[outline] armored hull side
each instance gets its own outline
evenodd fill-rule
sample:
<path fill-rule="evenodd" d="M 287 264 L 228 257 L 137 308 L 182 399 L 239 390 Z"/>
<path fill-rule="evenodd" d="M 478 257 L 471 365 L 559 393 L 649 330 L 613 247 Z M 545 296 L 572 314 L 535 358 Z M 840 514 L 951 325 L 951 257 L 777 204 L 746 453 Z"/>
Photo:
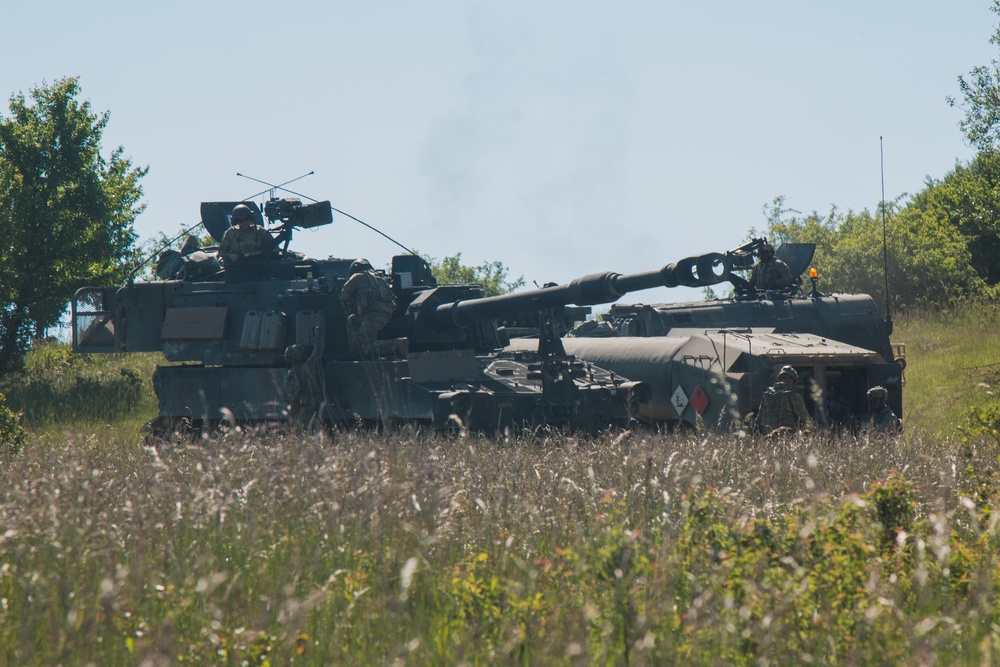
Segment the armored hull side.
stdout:
<path fill-rule="evenodd" d="M 648 384 L 651 390 L 651 398 L 639 408 L 640 417 L 651 422 L 701 424 L 724 430 L 741 424 L 759 405 L 765 389 L 773 383 L 780 368 L 789 364 L 797 369 L 808 408 L 819 423 L 830 423 L 834 417 L 826 413 L 826 405 L 807 388 L 836 386 L 849 406 L 846 413 L 837 417 L 844 422 L 860 419 L 866 411 L 865 393 L 868 387 L 877 384 L 888 386 L 898 385 L 901 368 L 895 362 L 887 362 L 876 352 L 810 334 L 776 334 L 767 330 L 675 329 L 670 335 L 657 337 L 568 338 L 563 341 L 567 352 L 595 365 Z M 530 338 L 511 342 L 512 349 L 533 349 L 538 343 Z"/>
<path fill-rule="evenodd" d="M 881 314 L 872 297 L 862 294 L 752 299 L 740 301 L 724 299 L 701 302 L 647 305 L 614 305 L 608 316 L 621 324 L 622 335 L 651 336 L 667 336 L 674 329 L 708 329 L 767 328 L 777 333 L 799 333 L 815 335 L 877 352 L 886 360 L 891 360 L 893 356 L 889 333 Z"/>

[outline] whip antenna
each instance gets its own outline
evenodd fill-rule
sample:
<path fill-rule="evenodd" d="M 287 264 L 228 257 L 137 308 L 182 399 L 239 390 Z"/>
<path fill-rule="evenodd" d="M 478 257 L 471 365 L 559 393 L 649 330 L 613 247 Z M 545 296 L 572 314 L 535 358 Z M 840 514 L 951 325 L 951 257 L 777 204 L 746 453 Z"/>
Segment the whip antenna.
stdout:
<path fill-rule="evenodd" d="M 883 266 L 885 298 L 886 323 L 888 332 L 891 336 L 893 329 L 893 325 L 891 311 L 888 272 L 887 245 L 886 216 L 885 188 L 884 181 L 884 160 L 883 137 L 880 135 L 880 163 L 881 185 L 881 205 L 883 236 Z"/>
<path fill-rule="evenodd" d="M 285 186 L 315 173 L 313 170 L 307 173 L 278 185 L 237 172 L 237 176 L 265 185 L 270 186 L 265 190 L 245 198 L 243 201 L 247 201 L 265 193 L 270 193 L 273 198 L 275 190 L 281 190 L 290 194 L 301 197 L 315 203 L 318 201 L 306 195 L 293 191 L 283 186 Z M 417 253 L 375 227 L 365 222 L 350 214 L 331 206 L 332 210 L 353 220 L 382 236 L 412 255 L 417 255 Z"/>
<path fill-rule="evenodd" d="M 165 241 L 151 254 L 134 266 L 128 275 L 127 282 L 131 285 L 134 281 L 136 275 L 140 269 L 175 242 L 199 226 L 204 225 L 203 221 L 200 221 L 184 229 L 176 236 L 171 239 Z"/>
<path fill-rule="evenodd" d="M 275 190 L 282 190 L 291 194 L 307 199 L 315 204 L 317 200 L 302 194 L 290 190 L 284 187 L 301 179 L 314 174 L 314 170 L 278 185 L 237 172 L 236 175 L 261 184 L 270 186 L 267 189 L 245 198 L 243 201 L 251 200 L 262 194 L 269 193 L 272 198 Z"/>
<path fill-rule="evenodd" d="M 382 236 L 412 255 L 418 255 L 415 251 L 411 250 L 401 243 L 375 227 L 365 222 L 346 212 L 331 206 L 332 210 L 353 220 Z"/>

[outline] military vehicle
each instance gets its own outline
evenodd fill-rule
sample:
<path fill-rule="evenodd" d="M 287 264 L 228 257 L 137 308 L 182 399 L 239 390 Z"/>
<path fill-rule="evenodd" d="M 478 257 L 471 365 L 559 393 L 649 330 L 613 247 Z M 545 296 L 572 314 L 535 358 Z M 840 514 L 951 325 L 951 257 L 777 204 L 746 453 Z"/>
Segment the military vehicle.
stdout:
<path fill-rule="evenodd" d="M 753 256 L 767 241 L 759 238 L 725 253 L 726 279 L 733 287 L 732 297 L 699 302 L 651 305 L 612 305 L 601 328 L 589 327 L 580 334 L 615 338 L 566 338 L 565 346 L 568 353 L 634 379 L 648 382 L 654 391 L 651 401 L 641 407 L 642 417 L 657 421 L 733 425 L 758 408 L 764 390 L 776 380 L 778 370 L 785 364 L 796 367 L 808 409 L 820 424 L 847 426 L 857 423 L 867 412 L 866 389 L 879 384 L 888 390 L 890 408 L 901 418 L 905 355 L 890 343 L 891 321 L 885 321 L 873 299 L 867 295 L 821 294 L 817 275 L 810 275 L 811 289 L 803 290 L 802 277 L 816 250 L 813 244 L 784 244 L 775 254 L 787 264 L 795 281 L 786 290 L 760 291 L 736 272 L 754 266 Z"/>
<path fill-rule="evenodd" d="M 230 226 L 232 209 L 240 203 L 250 206 L 258 225 L 270 224 L 271 241 L 259 258 L 246 257 L 217 271 L 210 248 L 199 249 L 190 267 L 185 256 L 171 258 L 167 280 L 131 281 L 123 286 L 81 288 L 72 303 L 73 347 L 76 352 L 162 352 L 169 364 L 159 366 L 152 377 L 160 414 L 148 424 L 154 432 L 232 424 L 283 422 L 295 419 L 326 424 L 387 424 L 410 421 L 444 429 L 459 423 L 479 431 L 550 424 L 588 430 L 628 423 L 651 394 L 648 385 L 567 354 L 553 324 L 565 305 L 585 306 L 613 302 L 628 292 L 660 286 L 709 286 L 728 278 L 727 258 L 719 253 L 689 258 L 654 271 L 625 275 L 610 272 L 588 275 L 566 284 L 487 298 L 477 285 L 437 285 L 426 261 L 414 254 L 395 256 L 384 278 L 390 284 L 396 305 L 391 319 L 378 334 L 379 345 L 363 354 L 352 352 L 348 332 L 349 315 L 339 299 L 354 259 L 312 259 L 288 249 L 294 230 L 328 225 L 333 219 L 331 203 L 271 198 L 261 207 L 252 202 L 210 202 L 201 204 L 202 223 L 217 242 Z M 495 321 L 528 313 L 538 314 L 538 341 L 533 351 L 504 349 L 509 339 Z M 314 389 L 304 411 L 290 408 L 306 384 Z"/>

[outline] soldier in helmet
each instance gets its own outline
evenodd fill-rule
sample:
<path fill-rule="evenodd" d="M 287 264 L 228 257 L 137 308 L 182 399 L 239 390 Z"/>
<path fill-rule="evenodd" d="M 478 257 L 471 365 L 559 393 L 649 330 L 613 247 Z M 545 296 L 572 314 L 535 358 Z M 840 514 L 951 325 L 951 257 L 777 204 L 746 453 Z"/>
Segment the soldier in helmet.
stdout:
<path fill-rule="evenodd" d="M 793 281 L 789 268 L 782 260 L 776 258 L 773 246 L 765 242 L 758 251 L 759 260 L 751 270 L 750 283 L 758 290 L 764 291 L 771 290 L 781 290 L 791 285 Z"/>
<path fill-rule="evenodd" d="M 340 299 L 345 311 L 348 315 L 348 334 L 351 353 L 358 355 L 366 355 L 378 353 L 375 344 L 378 332 L 390 321 L 396 306 L 395 296 L 385 279 L 375 271 L 366 259 L 358 259 L 351 264 L 350 270 L 351 274 L 340 293 Z"/>
<path fill-rule="evenodd" d="M 888 392 L 884 387 L 874 386 L 868 390 L 867 394 L 869 413 L 864 423 L 869 428 L 876 431 L 891 433 L 898 433 L 902 431 L 902 421 L 892 410 L 888 405 Z"/>
<path fill-rule="evenodd" d="M 219 245 L 218 252 L 219 257 L 227 264 L 235 264 L 242 258 L 250 258 L 259 256 L 267 243 L 271 238 L 267 231 L 256 224 L 254 213 L 250 207 L 244 204 L 239 204 L 233 210 L 231 216 L 232 226 L 227 229 Z"/>
<path fill-rule="evenodd" d="M 319 414 L 325 399 L 325 391 L 321 365 L 323 350 L 324 335 L 321 327 L 317 326 L 313 332 L 313 343 L 312 348 L 299 344 L 289 345 L 284 352 L 284 357 L 289 366 L 285 384 L 285 398 L 288 405 L 288 416 L 291 421 L 296 421 L 302 424 L 312 424 Z"/>
<path fill-rule="evenodd" d="M 780 369 L 776 383 L 765 391 L 758 414 L 757 421 L 760 430 L 765 434 L 771 434 L 778 431 L 798 431 L 811 426 L 811 419 L 805 406 L 804 400 L 796 388 L 798 373 L 793 367 L 786 365 Z"/>

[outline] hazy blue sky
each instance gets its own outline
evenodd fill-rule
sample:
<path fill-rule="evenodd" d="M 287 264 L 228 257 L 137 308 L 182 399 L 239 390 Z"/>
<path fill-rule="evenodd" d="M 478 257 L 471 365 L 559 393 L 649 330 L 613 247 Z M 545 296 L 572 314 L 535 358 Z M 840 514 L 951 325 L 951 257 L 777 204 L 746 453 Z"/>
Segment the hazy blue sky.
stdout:
<path fill-rule="evenodd" d="M 988 0 L 902 0 L 655 2 L 354 2 L 291 0 L 283 2 L 16 2 L 4 9 L 5 34 L 0 43 L 0 91 L 6 96 L 66 76 L 79 76 L 84 98 L 111 115 L 104 144 L 123 146 L 136 164 L 150 166 L 143 184 L 148 207 L 136 224 L 143 238 L 199 221 L 199 201 L 242 199 L 262 188 L 236 176 L 237 171 L 276 183 L 315 170 L 293 188 L 356 215 L 407 245 L 438 258 L 460 252 L 467 261 L 501 260 L 529 282 L 563 281 L 598 270 L 640 271 L 692 254 L 738 246 L 751 226 L 763 227 L 762 207 L 780 194 L 799 211 L 874 208 L 880 198 L 879 137 L 884 135 L 886 196 L 918 192 L 927 176 L 938 178 L 973 155 L 956 126 L 963 115 L 944 100 L 958 93 L 956 78 L 998 54 L 988 41 L 996 23 Z M 333 226 L 297 235 L 297 248 L 313 256 L 366 257 L 384 266 L 397 247 L 339 215 Z M 698 297 L 659 289 L 631 300 L 657 301 Z"/>

